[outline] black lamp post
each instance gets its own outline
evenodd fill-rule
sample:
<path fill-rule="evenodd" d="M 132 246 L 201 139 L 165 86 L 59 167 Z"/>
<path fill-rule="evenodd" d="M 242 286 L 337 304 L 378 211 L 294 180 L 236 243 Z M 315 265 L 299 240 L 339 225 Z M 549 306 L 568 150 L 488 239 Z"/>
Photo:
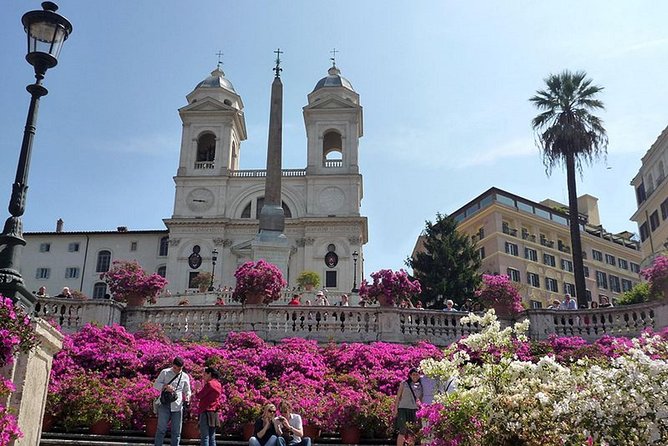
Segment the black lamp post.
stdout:
<path fill-rule="evenodd" d="M 19 269 L 20 246 L 24 246 L 22 216 L 25 210 L 27 183 L 33 140 L 35 135 L 39 101 L 41 97 L 47 95 L 48 91 L 42 84 L 46 71 L 57 65 L 59 54 L 65 41 L 71 33 L 72 25 L 67 19 L 56 13 L 57 5 L 51 2 L 42 2 L 43 10 L 29 11 L 21 18 L 27 35 L 28 46 L 26 60 L 34 67 L 36 82 L 26 87 L 31 97 L 16 174 L 9 205 L 10 217 L 6 220 L 3 231 L 0 235 L 0 294 L 10 298 L 28 312 L 32 312 L 37 299 L 26 288 Z"/>
<path fill-rule="evenodd" d="M 357 274 L 357 262 L 359 255 L 357 251 L 352 252 L 353 263 L 354 261 L 353 276 L 353 287 L 351 291 L 351 292 L 355 293 L 358 292 L 357 283 L 356 284 Z"/>
<path fill-rule="evenodd" d="M 214 284 L 215 267 L 217 259 L 218 252 L 215 248 L 212 252 L 212 269 L 210 286 L 208 291 L 214 291 L 213 282 Z"/>

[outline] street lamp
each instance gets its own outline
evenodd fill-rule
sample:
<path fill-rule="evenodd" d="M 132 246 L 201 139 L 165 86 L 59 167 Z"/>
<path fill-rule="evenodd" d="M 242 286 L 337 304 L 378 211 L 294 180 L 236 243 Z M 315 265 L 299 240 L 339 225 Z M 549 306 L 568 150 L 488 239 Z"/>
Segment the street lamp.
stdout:
<path fill-rule="evenodd" d="M 354 261 L 353 280 L 353 287 L 351 291 L 351 292 L 356 293 L 358 292 L 357 283 L 356 284 L 357 272 L 357 262 L 359 255 L 357 251 L 352 252 L 353 263 Z"/>
<path fill-rule="evenodd" d="M 212 252 L 212 269 L 210 286 L 208 291 L 214 291 L 213 282 L 214 284 L 215 267 L 217 259 L 218 252 L 215 248 Z"/>
<path fill-rule="evenodd" d="M 60 52 L 65 41 L 72 32 L 72 25 L 66 18 L 56 13 L 57 5 L 51 2 L 42 2 L 42 10 L 30 11 L 23 15 L 22 20 L 27 37 L 28 46 L 26 60 L 34 67 L 36 82 L 26 87 L 31 97 L 16 174 L 8 209 L 11 215 L 6 221 L 0 239 L 0 294 L 10 298 L 28 312 L 32 312 L 37 299 L 26 288 L 19 270 L 20 246 L 25 246 L 22 219 L 25 209 L 28 175 L 33 141 L 36 129 L 36 122 L 40 97 L 48 95 L 48 91 L 42 84 L 46 71 L 57 65 Z"/>

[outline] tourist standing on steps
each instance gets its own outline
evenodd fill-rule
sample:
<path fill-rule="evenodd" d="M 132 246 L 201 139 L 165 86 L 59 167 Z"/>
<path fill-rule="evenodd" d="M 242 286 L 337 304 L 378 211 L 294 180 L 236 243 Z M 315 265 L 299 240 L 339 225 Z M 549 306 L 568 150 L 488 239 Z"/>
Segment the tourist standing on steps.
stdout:
<path fill-rule="evenodd" d="M 396 415 L 395 427 L 398 432 L 396 446 L 403 446 L 406 439 L 406 435 L 410 433 L 406 423 L 417 423 L 417 415 L 418 403 L 422 401 L 424 394 L 419 374 L 416 369 L 410 369 L 407 380 L 401 382 L 393 408 Z"/>
<path fill-rule="evenodd" d="M 267 403 L 264 407 L 260 418 L 256 420 L 254 428 L 254 434 L 249 441 L 249 446 L 276 446 L 278 441 L 278 437 L 276 425 L 277 421 L 276 416 L 276 406 L 271 403 Z"/>
<path fill-rule="evenodd" d="M 191 395 L 190 378 L 183 370 L 184 360 L 179 357 L 175 357 L 170 368 L 163 369 L 160 373 L 154 384 L 154 388 L 161 392 L 164 391 L 175 392 L 176 396 L 176 400 L 168 404 L 160 404 L 158 408 L 158 421 L 155 439 L 154 446 L 162 446 L 164 441 L 169 421 L 171 420 L 171 446 L 179 446 L 180 444 L 183 410 L 189 403 Z"/>
<path fill-rule="evenodd" d="M 198 405 L 199 423 L 201 446 L 216 446 L 216 441 L 215 437 L 217 428 L 220 424 L 219 415 L 219 398 L 222 392 L 222 387 L 220 381 L 220 373 L 211 367 L 206 367 L 203 376 L 205 383 L 201 390 L 197 393 Z"/>

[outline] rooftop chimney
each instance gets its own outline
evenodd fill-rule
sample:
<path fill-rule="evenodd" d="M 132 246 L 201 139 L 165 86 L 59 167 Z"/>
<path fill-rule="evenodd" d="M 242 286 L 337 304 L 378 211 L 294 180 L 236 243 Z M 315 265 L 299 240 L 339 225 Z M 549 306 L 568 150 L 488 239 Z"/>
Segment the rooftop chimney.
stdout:
<path fill-rule="evenodd" d="M 60 218 L 57 220 L 56 227 L 56 231 L 57 233 L 61 233 L 63 230 L 64 221 Z"/>
<path fill-rule="evenodd" d="M 117 229 L 118 232 L 127 232 L 128 230 L 127 226 L 118 226 Z"/>

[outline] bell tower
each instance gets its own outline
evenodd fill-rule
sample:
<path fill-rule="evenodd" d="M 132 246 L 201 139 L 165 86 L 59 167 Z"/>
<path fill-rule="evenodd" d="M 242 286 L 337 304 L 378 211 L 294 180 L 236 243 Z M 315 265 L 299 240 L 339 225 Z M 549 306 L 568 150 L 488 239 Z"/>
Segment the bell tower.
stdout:
<path fill-rule="evenodd" d="M 328 75 L 319 81 L 312 92 L 308 96 L 308 104 L 303 108 L 303 112 L 308 141 L 307 156 L 307 174 L 359 174 L 358 157 L 359 138 L 363 135 L 362 108 L 359 103 L 359 96 L 354 90 L 351 83 L 342 75 L 339 69 L 334 63 L 328 71 Z"/>

